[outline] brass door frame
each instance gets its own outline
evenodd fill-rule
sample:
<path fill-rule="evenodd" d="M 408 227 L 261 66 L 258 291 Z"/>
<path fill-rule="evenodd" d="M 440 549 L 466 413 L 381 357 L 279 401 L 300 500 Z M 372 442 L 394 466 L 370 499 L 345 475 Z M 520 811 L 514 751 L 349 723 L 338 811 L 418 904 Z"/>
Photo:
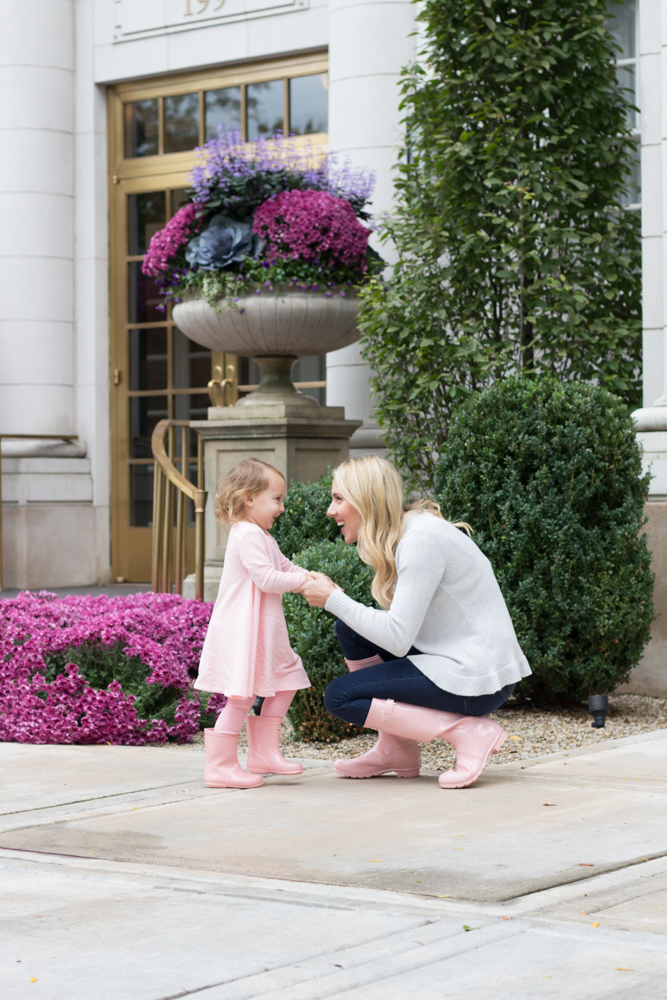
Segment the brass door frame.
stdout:
<path fill-rule="evenodd" d="M 125 159 L 124 104 L 133 101 L 171 96 L 198 90 L 203 91 L 293 77 L 327 73 L 328 59 L 326 50 L 255 63 L 244 63 L 217 69 L 176 74 L 118 84 L 108 90 L 110 287 L 109 292 L 110 318 L 111 517 L 111 546 L 113 579 L 128 579 L 135 575 L 131 570 L 132 554 L 123 542 L 128 532 L 138 531 L 136 539 L 139 550 L 149 543 L 150 529 L 130 527 L 129 465 L 125 459 L 130 453 L 127 395 L 128 370 L 126 316 L 128 296 L 126 255 L 127 241 L 127 195 L 163 189 L 188 188 L 190 173 L 199 160 L 196 150 Z M 316 153 L 327 148 L 327 134 L 322 133 L 293 138 L 296 145 L 310 145 Z M 226 373 L 229 364 L 237 365 L 237 359 L 229 355 L 213 354 L 212 366 L 221 365 Z M 205 139 L 205 124 L 200 102 L 200 145 Z M 144 553 L 140 560 L 150 566 L 150 556 Z"/>

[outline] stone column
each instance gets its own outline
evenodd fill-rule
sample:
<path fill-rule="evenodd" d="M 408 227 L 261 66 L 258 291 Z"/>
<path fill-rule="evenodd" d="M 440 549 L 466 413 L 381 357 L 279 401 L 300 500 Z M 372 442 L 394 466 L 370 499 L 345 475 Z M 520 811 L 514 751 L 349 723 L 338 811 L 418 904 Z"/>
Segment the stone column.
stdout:
<path fill-rule="evenodd" d="M 393 194 L 391 170 L 397 158 L 397 147 L 401 138 L 398 83 L 402 67 L 415 58 L 414 22 L 415 7 L 407 0 L 329 0 L 329 148 L 358 166 L 366 167 L 377 172 L 377 182 L 372 205 L 374 214 L 390 211 Z M 368 383 L 370 371 L 363 361 L 358 344 L 327 354 L 327 404 L 334 406 L 345 406 L 346 417 L 363 420 L 362 426 L 350 441 L 351 454 L 380 449 L 383 445 L 373 418 Z M 381 251 L 387 259 L 387 246 Z"/>
<path fill-rule="evenodd" d="M 83 426 L 77 420 L 75 356 L 83 357 L 94 339 L 94 326 L 82 308 L 78 338 L 75 333 L 75 222 L 74 201 L 76 109 L 75 70 L 80 63 L 82 88 L 92 86 L 92 65 L 92 17 L 75 47 L 75 11 L 93 12 L 91 0 L 33 0 L 32 4 L 4 3 L 0 50 L 0 128 L 2 151 L 0 162 L 0 252 L 3 274 L 0 302 L 0 433 L 80 435 L 74 444 L 46 441 L 4 441 L 3 526 L 5 587 L 34 588 L 91 584 L 101 578 L 108 563 L 108 531 L 96 520 L 90 462 L 86 456 L 87 414 L 97 408 L 109 406 L 105 401 L 82 400 Z M 97 191 L 97 213 L 106 216 L 106 195 Z M 91 221 L 82 218 L 78 236 L 81 243 Z M 90 283 L 90 275 L 82 275 L 82 285 Z M 100 287 L 107 288 L 106 273 Z M 90 162 L 83 171 L 93 172 Z"/>
<path fill-rule="evenodd" d="M 3 293 L 0 300 L 0 433 L 75 433 L 73 377 L 73 234 L 73 167 L 74 55 L 73 6 L 71 0 L 35 0 L 30 4 L 4 4 L 0 51 L 2 157 L 0 161 L 0 251 L 3 261 Z"/>

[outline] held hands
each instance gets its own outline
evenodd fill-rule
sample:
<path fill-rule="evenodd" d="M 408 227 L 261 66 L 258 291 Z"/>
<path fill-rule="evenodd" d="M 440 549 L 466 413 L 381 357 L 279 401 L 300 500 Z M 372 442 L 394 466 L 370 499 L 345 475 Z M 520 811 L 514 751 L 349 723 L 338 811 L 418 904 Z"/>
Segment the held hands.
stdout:
<path fill-rule="evenodd" d="M 329 596 L 335 590 L 343 590 L 325 574 L 320 572 L 308 572 L 306 581 L 296 592 L 301 594 L 310 606 L 320 607 L 324 607 Z"/>

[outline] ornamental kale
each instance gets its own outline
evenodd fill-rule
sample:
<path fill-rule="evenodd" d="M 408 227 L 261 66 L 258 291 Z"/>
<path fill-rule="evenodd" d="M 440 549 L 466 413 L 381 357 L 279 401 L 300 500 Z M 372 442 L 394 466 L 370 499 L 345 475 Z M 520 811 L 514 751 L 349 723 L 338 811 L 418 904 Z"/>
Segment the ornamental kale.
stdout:
<path fill-rule="evenodd" d="M 212 606 L 173 595 L 148 593 L 121 597 L 71 596 L 58 601 L 53 594 L 24 592 L 15 599 L 0 601 L 0 740 L 39 743 L 107 743 L 131 745 L 189 740 L 199 729 L 202 715 L 212 722 L 225 703 L 224 695 L 211 696 L 205 709 L 192 686 Z"/>
<path fill-rule="evenodd" d="M 207 229 L 188 243 L 185 253 L 186 260 L 192 265 L 196 265 L 205 270 L 214 270 L 227 267 L 233 263 L 242 261 L 249 255 L 257 258 L 263 247 L 263 241 L 254 235 L 250 223 L 243 221 L 235 221 L 223 214 L 218 214 L 212 218 Z"/>

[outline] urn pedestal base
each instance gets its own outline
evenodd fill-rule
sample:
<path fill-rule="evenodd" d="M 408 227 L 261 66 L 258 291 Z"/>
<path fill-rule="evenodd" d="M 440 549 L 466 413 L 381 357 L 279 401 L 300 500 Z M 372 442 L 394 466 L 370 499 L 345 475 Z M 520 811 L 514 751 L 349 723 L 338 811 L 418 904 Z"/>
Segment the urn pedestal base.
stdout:
<path fill-rule="evenodd" d="M 304 406 L 298 403 L 278 402 L 239 407 L 209 407 L 209 420 L 191 423 L 204 440 L 205 488 L 209 493 L 206 515 L 206 550 L 204 600 L 210 601 L 216 598 L 227 543 L 228 531 L 214 519 L 216 485 L 233 467 L 244 458 L 254 457 L 273 465 L 282 472 L 288 484 L 293 480 L 304 482 L 315 479 L 332 467 L 349 457 L 349 439 L 362 421 L 346 420 L 343 407 Z M 194 597 L 194 575 L 183 581 L 183 597 Z"/>

